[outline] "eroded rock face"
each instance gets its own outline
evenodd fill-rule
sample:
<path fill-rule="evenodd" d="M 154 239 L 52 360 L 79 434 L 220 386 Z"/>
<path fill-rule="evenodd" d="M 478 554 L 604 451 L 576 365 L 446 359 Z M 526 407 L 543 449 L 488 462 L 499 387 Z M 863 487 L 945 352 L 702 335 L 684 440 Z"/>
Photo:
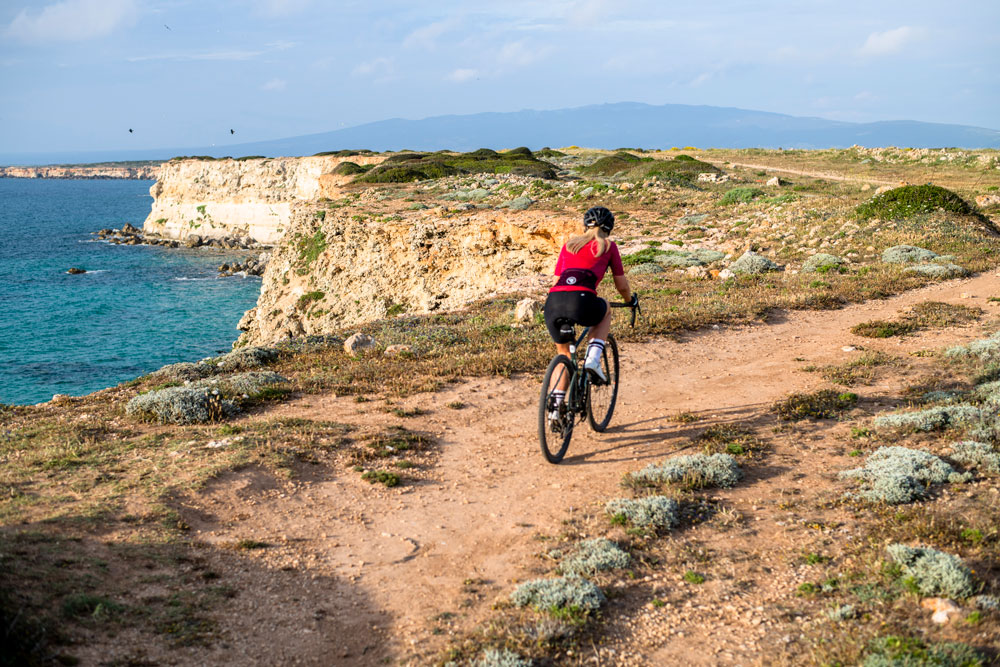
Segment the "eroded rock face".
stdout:
<path fill-rule="evenodd" d="M 346 211 L 330 211 L 323 220 L 316 219 L 308 205 L 295 211 L 291 227 L 279 246 L 275 248 L 264 275 L 261 294 L 256 307 L 246 314 L 238 326 L 244 331 L 239 344 L 278 341 L 291 337 L 329 333 L 342 327 L 404 313 L 418 314 L 458 308 L 473 300 L 501 291 L 506 282 L 550 270 L 566 234 L 577 229 L 578 222 L 542 212 L 477 211 L 458 215 L 445 213 L 438 209 L 411 211 L 392 220 L 355 219 Z"/>
<path fill-rule="evenodd" d="M 259 244 L 274 245 L 289 227 L 295 203 L 337 195 L 337 188 L 343 180 L 329 175 L 337 165 L 347 159 L 364 164 L 381 162 L 384 156 L 326 156 L 243 160 L 180 160 L 167 162 L 160 167 L 158 180 L 149 190 L 154 199 L 151 211 L 143 226 L 144 232 L 148 235 L 184 241 L 193 234 L 205 239 L 229 237 L 248 237 Z"/>

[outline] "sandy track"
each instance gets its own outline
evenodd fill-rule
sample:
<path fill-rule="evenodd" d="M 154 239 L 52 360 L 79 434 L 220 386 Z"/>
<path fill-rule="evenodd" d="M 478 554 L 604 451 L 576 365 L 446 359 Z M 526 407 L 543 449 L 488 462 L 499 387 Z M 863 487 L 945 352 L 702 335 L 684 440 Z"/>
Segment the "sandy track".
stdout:
<path fill-rule="evenodd" d="M 214 545 L 251 535 L 282 546 L 250 558 L 266 579 L 267 596 L 241 595 L 221 624 L 232 637 L 241 637 L 239 650 L 214 654 L 215 662 L 265 663 L 295 660 L 302 664 L 377 664 L 388 657 L 424 664 L 447 639 L 433 634 L 435 614 L 462 611 L 470 623 L 488 613 L 489 602 L 510 591 L 513 583 L 543 569 L 537 534 L 558 534 L 563 520 L 580 508 L 590 509 L 619 493 L 621 474 L 684 449 L 692 435 L 713 423 L 758 419 L 780 396 L 819 385 L 817 376 L 799 371 L 803 365 L 842 363 L 852 356 L 841 347 L 862 342 L 847 331 L 858 322 L 894 316 L 901 308 L 930 299 L 977 305 L 991 313 L 997 308 L 985 298 L 1000 293 L 1000 279 L 994 273 L 938 284 L 895 297 L 837 310 L 778 314 L 769 325 L 711 330 L 687 336 L 680 342 L 666 340 L 622 345 L 623 385 L 612 428 L 602 436 L 580 427 L 562 466 L 544 462 L 535 439 L 538 378 L 475 378 L 437 393 L 411 397 L 402 403 L 423 408 L 428 414 L 407 420 L 407 427 L 437 436 L 440 454 L 431 481 L 388 491 L 362 483 L 354 472 L 281 483 L 254 472 L 231 473 L 212 485 L 188 510 L 195 540 Z M 708 635 L 693 615 L 691 631 L 678 638 L 645 626 L 618 628 L 652 664 L 677 658 L 694 649 L 714 664 L 751 659 L 760 646 L 742 638 Z M 809 489 L 835 464 L 778 446 L 768 461 L 768 470 L 731 494 L 750 508 L 756 497 L 793 487 Z M 294 416 L 377 425 L 401 421 L 349 397 L 309 396 L 278 407 L 266 417 Z M 970 327 L 878 343 L 902 351 L 976 337 Z M 233 557 L 219 555 L 252 586 L 250 568 Z M 684 426 L 669 419 L 684 410 L 703 417 L 698 425 Z M 457 412 L 445 406 L 459 398 L 469 406 Z"/>

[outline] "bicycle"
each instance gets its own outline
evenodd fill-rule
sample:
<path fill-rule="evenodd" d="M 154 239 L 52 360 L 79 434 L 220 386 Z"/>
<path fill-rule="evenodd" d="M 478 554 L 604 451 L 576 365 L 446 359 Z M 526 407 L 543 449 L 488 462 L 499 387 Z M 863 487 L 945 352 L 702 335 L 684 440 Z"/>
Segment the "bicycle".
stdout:
<path fill-rule="evenodd" d="M 570 348 L 570 357 L 560 354 L 552 359 L 544 375 L 539 406 L 538 432 L 542 452 L 548 462 L 558 464 L 564 457 L 570 442 L 577 417 L 582 421 L 584 414 L 594 432 L 604 432 L 610 423 L 616 403 L 620 376 L 618 347 L 613 335 L 609 333 L 602 356 L 602 365 L 607 381 L 602 381 L 585 370 L 584 365 L 586 354 L 578 355 L 578 350 L 590 331 L 590 327 L 585 327 Z M 610 307 L 628 307 L 632 309 L 630 326 L 634 327 L 636 315 L 642 311 L 637 303 L 610 303 Z M 575 324 L 564 321 L 561 325 L 561 333 L 575 335 Z M 565 398 L 556 405 L 552 392 L 565 386 Z"/>

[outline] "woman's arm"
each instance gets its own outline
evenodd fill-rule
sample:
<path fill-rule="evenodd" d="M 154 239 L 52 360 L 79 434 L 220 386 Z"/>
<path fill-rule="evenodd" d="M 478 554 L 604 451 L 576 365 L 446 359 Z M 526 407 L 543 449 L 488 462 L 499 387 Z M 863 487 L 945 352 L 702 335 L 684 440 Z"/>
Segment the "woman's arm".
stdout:
<path fill-rule="evenodd" d="M 628 280 L 625 275 L 615 275 L 613 276 L 615 287 L 625 301 L 630 301 L 632 297 L 632 294 Z"/>

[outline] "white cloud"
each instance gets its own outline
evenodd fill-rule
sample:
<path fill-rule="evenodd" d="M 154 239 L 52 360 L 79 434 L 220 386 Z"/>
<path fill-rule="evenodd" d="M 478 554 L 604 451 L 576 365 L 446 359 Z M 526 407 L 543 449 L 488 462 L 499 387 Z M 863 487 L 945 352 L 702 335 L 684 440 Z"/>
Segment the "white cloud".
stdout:
<path fill-rule="evenodd" d="M 138 14 L 134 0 L 64 0 L 44 7 L 40 12 L 31 13 L 26 9 L 22 10 L 7 27 L 5 34 L 9 37 L 28 42 L 81 41 L 106 36 L 120 27 L 133 24 Z"/>
<path fill-rule="evenodd" d="M 261 90 L 266 91 L 281 91 L 285 89 L 288 83 L 284 80 L 275 78 L 268 81 L 261 86 Z"/>
<path fill-rule="evenodd" d="M 442 21 L 438 21 L 416 29 L 409 34 L 403 41 L 403 46 L 409 48 L 421 48 L 429 50 L 434 50 L 437 46 L 438 39 L 457 25 L 457 21 L 452 19 Z"/>
<path fill-rule="evenodd" d="M 452 71 L 446 78 L 450 81 L 458 83 L 462 83 L 467 82 L 478 76 L 478 71 L 474 69 L 460 68 Z"/>
<path fill-rule="evenodd" d="M 360 63 L 352 70 L 352 75 L 364 77 L 379 76 L 384 76 L 390 74 L 393 70 L 394 63 L 392 59 L 384 57 L 380 57 L 373 60 Z"/>
<path fill-rule="evenodd" d="M 312 0 L 254 0 L 254 4 L 257 12 L 264 15 L 274 17 L 281 16 L 285 16 L 301 12 L 306 9 L 312 4 Z"/>
<path fill-rule="evenodd" d="M 498 62 L 502 65 L 506 65 L 518 67 L 522 67 L 530 65 L 540 60 L 549 54 L 553 49 L 549 46 L 541 47 L 529 45 L 525 40 L 520 40 L 515 42 L 510 42 L 502 46 L 497 56 Z"/>
<path fill-rule="evenodd" d="M 870 34 L 865 43 L 859 50 L 861 56 L 875 56 L 888 55 L 899 52 L 908 44 L 922 37 L 924 32 L 922 29 L 908 26 L 901 27 L 885 31 Z"/>

